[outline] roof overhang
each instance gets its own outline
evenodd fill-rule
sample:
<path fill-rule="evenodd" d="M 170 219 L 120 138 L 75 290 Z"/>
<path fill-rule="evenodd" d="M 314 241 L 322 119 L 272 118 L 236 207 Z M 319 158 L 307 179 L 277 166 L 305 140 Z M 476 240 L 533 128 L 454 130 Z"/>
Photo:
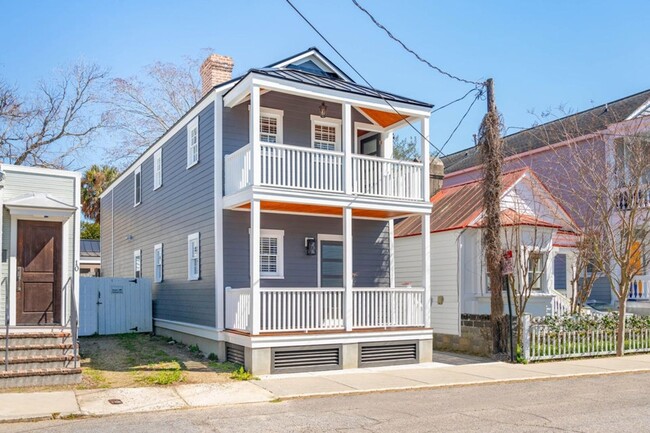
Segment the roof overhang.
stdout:
<path fill-rule="evenodd" d="M 224 95 L 224 107 L 232 108 L 247 99 L 252 87 L 259 87 L 263 89 L 315 99 L 323 100 L 340 104 L 347 103 L 372 109 L 393 112 L 393 107 L 401 116 L 430 117 L 430 108 L 417 105 L 394 101 L 390 101 L 390 106 L 380 97 L 371 97 L 317 86 L 259 74 L 254 71 L 250 72 Z"/>
<path fill-rule="evenodd" d="M 66 219 L 73 215 L 76 211 L 77 207 L 68 204 L 63 201 L 48 194 L 38 193 L 30 193 L 5 201 L 4 205 L 9 211 L 11 215 L 28 216 L 33 216 L 58 219 Z"/>

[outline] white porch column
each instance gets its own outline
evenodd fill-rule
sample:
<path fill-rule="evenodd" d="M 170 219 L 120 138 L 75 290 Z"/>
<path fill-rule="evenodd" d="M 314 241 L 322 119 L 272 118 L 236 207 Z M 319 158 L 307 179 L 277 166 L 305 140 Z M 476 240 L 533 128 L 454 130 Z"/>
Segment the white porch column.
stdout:
<path fill-rule="evenodd" d="M 422 174 L 422 184 L 423 200 L 428 201 L 430 197 L 429 186 L 430 155 L 429 152 L 429 118 L 424 116 L 421 120 L 421 155 L 423 167 Z"/>
<path fill-rule="evenodd" d="M 251 294 L 250 321 L 251 327 L 250 331 L 252 335 L 258 335 L 260 331 L 260 319 L 261 315 L 260 300 L 260 213 L 260 201 L 255 199 L 251 200 L 250 219 L 250 282 Z"/>
<path fill-rule="evenodd" d="M 346 331 L 351 331 L 353 326 L 353 295 L 352 291 L 353 285 L 353 260 L 352 237 L 352 209 L 346 206 L 343 210 L 343 272 L 344 280 L 344 308 L 345 314 L 344 318 Z"/>
<path fill-rule="evenodd" d="M 260 184 L 261 176 L 260 169 L 261 165 L 260 138 L 260 87 L 253 85 L 250 90 L 249 131 L 249 137 L 251 148 L 252 180 L 253 186 L 257 186 Z"/>
<path fill-rule="evenodd" d="M 391 130 L 391 132 L 385 132 L 381 133 L 382 147 L 383 157 L 387 159 L 393 159 L 393 149 L 394 145 L 393 142 L 394 138 L 394 134 Z"/>
<path fill-rule="evenodd" d="M 351 105 L 345 102 L 342 106 L 342 148 L 344 155 L 344 171 L 343 169 L 344 177 L 343 182 L 345 194 L 352 194 L 352 138 L 351 109 Z"/>
<path fill-rule="evenodd" d="M 424 289 L 424 323 L 425 327 L 431 327 L 431 281 L 430 266 L 431 262 L 430 257 L 430 214 L 422 214 L 421 220 L 422 232 L 422 286 Z"/>

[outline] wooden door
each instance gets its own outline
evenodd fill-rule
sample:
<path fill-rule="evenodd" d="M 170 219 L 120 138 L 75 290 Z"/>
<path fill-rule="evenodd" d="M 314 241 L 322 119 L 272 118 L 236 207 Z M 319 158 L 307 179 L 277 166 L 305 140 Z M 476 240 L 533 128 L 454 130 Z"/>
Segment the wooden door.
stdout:
<path fill-rule="evenodd" d="M 62 224 L 53 222 L 18 220 L 17 243 L 16 301 L 16 325 L 36 325 L 61 324 L 61 260 Z"/>

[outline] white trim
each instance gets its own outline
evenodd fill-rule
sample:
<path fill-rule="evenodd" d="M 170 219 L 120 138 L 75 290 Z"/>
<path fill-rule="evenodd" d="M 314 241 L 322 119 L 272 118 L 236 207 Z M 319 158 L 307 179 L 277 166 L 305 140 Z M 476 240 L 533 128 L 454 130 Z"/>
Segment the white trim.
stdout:
<path fill-rule="evenodd" d="M 189 323 L 157 318 L 153 318 L 154 326 L 173 331 L 183 333 L 217 341 L 222 340 L 220 333 L 217 329 L 202 325 L 198 325 Z"/>
<path fill-rule="evenodd" d="M 260 106 L 260 127 L 261 129 L 261 117 L 267 117 L 275 119 L 277 123 L 276 143 L 280 144 L 284 142 L 283 127 L 283 123 L 284 111 L 282 110 L 269 108 Z M 262 135 L 262 131 L 260 130 L 260 136 Z"/>
<path fill-rule="evenodd" d="M 631 120 L 637 117 L 638 115 L 647 110 L 650 109 L 650 99 L 649 99 L 641 105 L 635 110 L 625 119 L 624 120 L 626 121 Z"/>
<path fill-rule="evenodd" d="M 200 142 L 199 119 L 198 115 L 187 124 L 186 135 L 187 152 L 186 163 L 186 170 L 198 164 L 200 160 Z M 193 150 L 194 146 L 192 143 L 192 134 L 196 129 L 196 160 L 193 160 L 194 154 Z"/>
<path fill-rule="evenodd" d="M 317 287 L 321 287 L 321 245 L 321 241 L 336 241 L 343 242 L 343 235 L 323 234 L 318 233 L 317 236 Z"/>
<path fill-rule="evenodd" d="M 265 272 L 261 271 L 261 262 L 260 265 L 260 279 L 284 279 L 284 230 L 270 229 L 260 229 L 260 244 L 261 242 L 261 238 L 265 237 L 277 239 L 277 247 L 276 261 L 277 272 Z M 261 258 L 261 250 L 260 252 L 260 260 Z"/>
<path fill-rule="evenodd" d="M 81 179 L 82 175 L 81 173 L 72 171 L 46 168 L 26 166 L 21 166 L 10 164 L 1 163 L 0 166 L 1 169 L 6 172 L 20 172 L 50 176 L 72 178 L 77 178 Z"/>
<path fill-rule="evenodd" d="M 341 132 L 342 120 L 334 118 L 327 117 L 323 118 L 317 115 L 310 115 L 311 125 L 311 140 L 310 142 L 311 148 L 314 148 L 315 138 L 315 126 L 317 125 L 335 128 L 335 134 L 334 151 L 341 152 L 341 146 L 342 130 Z M 332 150 L 330 149 L 319 149 L 322 150 Z"/>
<path fill-rule="evenodd" d="M 101 264 L 101 258 L 99 257 L 85 258 L 87 257 L 80 257 L 79 262 L 80 266 L 86 264 L 92 265 L 97 264 Z"/>
<path fill-rule="evenodd" d="M 153 279 L 155 283 L 160 283 L 164 281 L 164 252 L 163 245 L 164 244 L 161 243 L 154 245 L 153 264 Z M 156 261 L 157 257 L 156 256 L 158 252 L 160 256 L 160 276 L 158 276 L 157 271 L 157 265 Z"/>
<path fill-rule="evenodd" d="M 325 66 L 331 70 L 331 71 L 336 73 L 346 80 L 350 82 L 354 82 L 349 76 L 334 64 L 326 59 L 316 49 L 311 49 L 303 53 L 280 62 L 275 63 L 270 65 L 269 68 L 282 68 L 291 64 L 300 64 L 305 62 L 308 57 L 313 57 L 319 61 Z M 319 67 L 318 62 L 315 62 Z"/>
<path fill-rule="evenodd" d="M 162 147 L 154 152 L 153 159 L 153 189 L 154 191 L 162 187 L 163 183 L 163 174 Z"/>
<path fill-rule="evenodd" d="M 142 278 L 142 268 L 143 270 L 142 261 L 142 249 L 138 249 L 133 251 L 133 274 L 134 278 Z M 136 258 L 139 258 L 140 271 L 140 275 L 138 277 L 138 272 L 136 264 Z"/>
<path fill-rule="evenodd" d="M 395 282 L 395 248 L 394 225 L 394 219 L 390 219 L 388 224 L 389 228 L 389 287 L 396 287 Z"/>
<path fill-rule="evenodd" d="M 365 332 L 342 332 L 339 334 L 327 334 L 310 333 L 299 335 L 277 336 L 261 336 L 244 337 L 247 341 L 239 339 L 240 344 L 253 348 L 275 347 L 298 346 L 317 344 L 339 344 L 363 342 L 376 342 L 393 341 L 416 340 L 432 340 L 432 328 L 423 328 L 422 330 Z M 229 341 L 235 336 L 240 338 L 241 336 L 227 332 L 224 332 L 224 340 Z"/>
<path fill-rule="evenodd" d="M 187 277 L 188 281 L 195 281 L 200 279 L 200 256 L 201 258 L 200 249 L 200 236 L 199 232 L 188 235 L 187 258 L 187 268 L 188 272 Z M 193 241 L 197 243 L 196 247 L 198 251 L 196 259 L 198 263 L 197 264 L 197 272 L 193 274 L 192 270 L 193 250 L 192 245 Z"/>
<path fill-rule="evenodd" d="M 133 192 L 134 194 L 133 198 L 134 202 L 133 207 L 140 205 L 142 201 L 142 176 L 141 165 L 136 167 L 134 172 L 133 181 L 134 188 Z M 139 185 L 136 180 L 139 176 Z"/>
<path fill-rule="evenodd" d="M 379 145 L 383 148 L 383 143 L 382 137 L 386 130 L 387 129 L 375 124 L 368 124 L 360 122 L 355 121 L 353 129 L 353 138 L 354 154 L 360 154 L 360 141 L 367 137 L 368 135 L 377 133 L 381 133 L 380 141 Z M 367 131 L 367 133 L 362 136 L 357 135 L 359 130 Z M 382 155 L 377 156 L 383 156 L 383 149 L 382 150 Z"/>
<path fill-rule="evenodd" d="M 224 280 L 223 257 L 223 173 L 224 161 L 222 153 L 223 151 L 223 99 L 221 95 L 215 96 L 214 107 L 214 175 L 214 225 L 215 239 L 214 243 L 215 251 L 215 312 L 216 328 L 222 331 L 225 327 L 225 295 Z"/>

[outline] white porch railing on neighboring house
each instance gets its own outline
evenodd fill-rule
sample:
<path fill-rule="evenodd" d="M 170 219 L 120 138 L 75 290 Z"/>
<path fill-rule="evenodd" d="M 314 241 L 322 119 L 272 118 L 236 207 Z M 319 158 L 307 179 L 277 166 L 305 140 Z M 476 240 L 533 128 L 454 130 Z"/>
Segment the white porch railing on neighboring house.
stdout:
<path fill-rule="evenodd" d="M 261 311 L 260 332 L 283 332 L 344 329 L 344 313 L 343 306 L 344 288 L 264 288 L 260 290 Z"/>
<path fill-rule="evenodd" d="M 424 326 L 424 288 L 353 288 L 353 328 L 380 328 L 403 327 L 415 327 Z"/>
<path fill-rule="evenodd" d="M 325 151 L 304 147 L 263 143 L 261 147 L 261 166 L 260 181 L 262 185 L 328 192 L 343 192 L 343 156 L 342 152 Z"/>
<path fill-rule="evenodd" d="M 250 318 L 251 296 L 251 290 L 248 288 L 234 289 L 227 287 L 225 293 L 225 305 L 226 309 L 225 314 L 225 327 L 229 329 L 247 332 L 250 332 Z"/>
<path fill-rule="evenodd" d="M 224 187 L 226 195 L 232 194 L 245 188 L 252 185 L 252 172 L 251 149 L 249 144 L 232 153 L 225 156 L 225 183 Z"/>
<path fill-rule="evenodd" d="M 550 306 L 550 315 L 559 316 L 571 314 L 571 301 L 568 297 L 561 293 L 553 289 L 550 289 L 550 293 L 552 296 Z"/>
<path fill-rule="evenodd" d="M 641 300 L 645 301 L 650 300 L 650 275 L 643 275 L 634 277 L 630 287 L 628 298 L 630 300 L 640 301 Z"/>
<path fill-rule="evenodd" d="M 647 208 L 650 207 L 650 185 L 641 185 L 636 192 L 632 191 L 628 188 L 619 188 L 618 191 L 617 205 L 620 210 L 629 210 L 635 207 Z"/>
<path fill-rule="evenodd" d="M 363 155 L 352 155 L 352 190 L 354 194 L 367 195 L 381 197 L 389 197 L 413 200 L 422 200 L 422 163 L 402 161 Z"/>

